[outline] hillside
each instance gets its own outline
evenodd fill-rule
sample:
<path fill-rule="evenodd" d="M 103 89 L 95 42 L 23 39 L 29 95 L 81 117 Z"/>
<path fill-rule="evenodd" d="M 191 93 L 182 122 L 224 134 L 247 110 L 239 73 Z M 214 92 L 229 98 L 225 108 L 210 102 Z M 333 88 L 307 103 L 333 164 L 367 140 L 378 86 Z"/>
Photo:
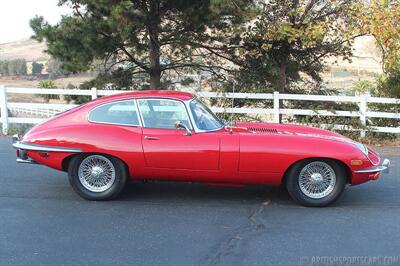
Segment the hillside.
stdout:
<path fill-rule="evenodd" d="M 374 75 L 382 73 L 379 50 L 376 46 L 372 37 L 365 36 L 356 39 L 353 47 L 354 51 L 354 56 L 351 62 L 341 60 L 341 58 L 327 58 L 326 61 L 328 67 L 328 71 L 322 74 L 323 79 L 327 88 L 351 88 L 355 82 L 361 79 L 374 80 Z M 28 63 L 28 73 L 33 60 L 45 65 L 50 56 L 45 53 L 46 44 L 32 39 L 25 39 L 18 41 L 4 44 L 0 44 L 0 60 L 25 59 Z M 0 77 L 0 84 L 17 87 L 21 86 L 30 87 L 36 87 L 39 80 L 28 80 L 22 77 Z M 69 83 L 78 85 L 84 81 L 93 78 L 83 74 L 78 78 L 72 77 L 60 80 L 60 82 L 56 82 L 58 86 L 64 86 Z M 45 66 L 44 72 L 47 70 Z"/>
<path fill-rule="evenodd" d="M 21 58 L 27 60 L 28 62 L 35 61 L 46 61 L 50 58 L 48 54 L 45 53 L 46 45 L 44 42 L 42 43 L 32 39 L 25 39 L 17 41 L 3 44 L 0 44 L 0 60 L 10 60 L 17 59 Z"/>

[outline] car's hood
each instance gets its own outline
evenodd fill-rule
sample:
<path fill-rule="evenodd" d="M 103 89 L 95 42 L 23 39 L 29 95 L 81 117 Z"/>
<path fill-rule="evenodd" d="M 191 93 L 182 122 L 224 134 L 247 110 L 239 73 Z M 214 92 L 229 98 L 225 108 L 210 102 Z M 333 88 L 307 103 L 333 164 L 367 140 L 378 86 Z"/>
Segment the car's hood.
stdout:
<path fill-rule="evenodd" d="M 238 131 L 243 130 L 257 134 L 276 134 L 295 135 L 313 138 L 317 138 L 334 140 L 344 142 L 350 143 L 354 143 L 354 141 L 344 136 L 337 133 L 322 129 L 318 128 L 311 127 L 299 125 L 286 124 L 266 123 L 236 123 L 233 129 L 234 131 L 236 126 Z"/>

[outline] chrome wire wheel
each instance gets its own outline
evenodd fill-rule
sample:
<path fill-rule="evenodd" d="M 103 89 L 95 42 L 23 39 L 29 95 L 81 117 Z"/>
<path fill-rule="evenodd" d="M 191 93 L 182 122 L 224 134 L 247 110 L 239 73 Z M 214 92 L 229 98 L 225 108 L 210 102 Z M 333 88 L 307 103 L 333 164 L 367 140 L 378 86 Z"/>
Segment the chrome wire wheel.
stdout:
<path fill-rule="evenodd" d="M 300 189 L 307 197 L 314 199 L 319 199 L 323 198 L 327 196 L 334 190 L 336 183 L 336 175 L 334 169 L 328 164 L 324 162 L 320 161 L 314 161 L 304 166 L 300 172 L 298 181 Z"/>
<path fill-rule="evenodd" d="M 103 192 L 107 190 L 114 184 L 115 180 L 115 168 L 111 161 L 107 158 L 103 156 L 99 155 L 92 155 L 87 157 L 80 163 L 78 171 L 78 175 L 80 183 L 88 190 L 92 192 Z"/>

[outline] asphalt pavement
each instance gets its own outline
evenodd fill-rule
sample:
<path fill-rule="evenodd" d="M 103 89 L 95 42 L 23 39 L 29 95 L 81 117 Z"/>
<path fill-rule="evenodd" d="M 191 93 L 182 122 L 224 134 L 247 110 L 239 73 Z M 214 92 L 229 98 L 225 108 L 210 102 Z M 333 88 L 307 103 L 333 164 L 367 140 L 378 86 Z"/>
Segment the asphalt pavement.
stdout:
<path fill-rule="evenodd" d="M 400 265 L 400 148 L 375 148 L 381 155 L 390 159 L 392 163 L 391 172 L 378 180 L 358 186 L 348 187 L 338 202 L 327 208 L 305 208 L 294 203 L 283 189 L 258 186 L 246 187 L 224 187 L 185 183 L 154 182 L 129 184 L 122 197 L 111 202 L 90 202 L 82 199 L 74 193 L 68 182 L 66 173 L 57 171 L 38 165 L 24 165 L 15 163 L 15 153 L 11 146 L 10 138 L 0 137 L 0 265 L 163 265 L 348 265 Z"/>

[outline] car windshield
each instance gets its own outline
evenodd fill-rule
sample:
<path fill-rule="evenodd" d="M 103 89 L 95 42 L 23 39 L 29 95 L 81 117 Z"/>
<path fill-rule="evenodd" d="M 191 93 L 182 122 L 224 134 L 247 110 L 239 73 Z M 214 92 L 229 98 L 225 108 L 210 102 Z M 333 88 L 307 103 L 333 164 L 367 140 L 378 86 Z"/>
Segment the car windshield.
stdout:
<path fill-rule="evenodd" d="M 195 99 L 190 102 L 190 107 L 193 117 L 194 121 L 196 125 L 199 130 L 210 131 L 219 129 L 223 127 L 224 123 L 219 120 L 215 115 L 207 106 L 197 99 Z"/>

